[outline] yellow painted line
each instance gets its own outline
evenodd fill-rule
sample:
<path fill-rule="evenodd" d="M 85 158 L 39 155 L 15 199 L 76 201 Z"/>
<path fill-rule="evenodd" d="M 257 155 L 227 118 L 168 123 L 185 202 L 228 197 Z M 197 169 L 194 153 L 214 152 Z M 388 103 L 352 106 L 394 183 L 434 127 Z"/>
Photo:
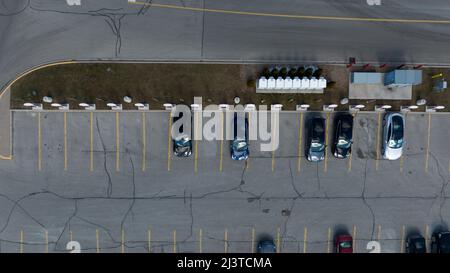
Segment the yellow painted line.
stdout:
<path fill-rule="evenodd" d="M 378 225 L 377 230 L 377 240 L 380 244 L 381 240 L 381 227 L 382 229 L 381 225 Z"/>
<path fill-rule="evenodd" d="M 64 170 L 67 171 L 68 167 L 68 159 L 67 154 L 68 156 L 67 139 L 67 112 L 64 112 Z"/>
<path fill-rule="evenodd" d="M 405 147 L 404 151 L 403 151 L 401 156 L 400 159 L 400 172 L 403 173 L 404 168 L 404 164 L 405 158 L 404 160 L 406 149 L 406 145 L 404 145 Z M 407 117 L 407 113 L 405 113 L 404 116 L 405 123 L 406 123 Z M 406 134 L 406 130 L 404 130 L 404 139 L 407 139 Z"/>
<path fill-rule="evenodd" d="M 255 228 L 252 228 L 251 237 L 251 253 L 254 253 L 255 251 Z"/>
<path fill-rule="evenodd" d="M 349 156 L 348 164 L 348 168 L 347 171 L 350 172 L 351 172 L 352 168 L 353 149 Z M 353 118 L 353 124 L 355 124 L 356 124 L 356 122 L 357 112 L 352 114 Z M 355 133 L 354 135 L 355 127 L 354 125 L 353 125 L 352 130 L 352 136 L 353 142 L 354 142 L 355 138 Z M 353 148 L 353 145 L 354 143 L 351 144 Z"/>
<path fill-rule="evenodd" d="M 196 175 L 198 171 L 198 141 L 196 138 L 195 143 L 195 154 L 194 156 L 195 158 L 194 169 Z M 198 115 L 200 115 L 196 112 L 198 111 L 194 111 L 195 119 L 195 130 L 197 138 L 198 138 L 199 134 L 198 136 Z"/>
<path fill-rule="evenodd" d="M 144 172 L 146 169 L 146 157 L 147 143 L 146 124 L 146 117 L 145 113 L 142 113 L 142 152 L 142 171 Z"/>
<path fill-rule="evenodd" d="M 119 118 L 119 112 L 116 112 L 116 172 L 119 172 L 120 170 L 120 141 Z"/>
<path fill-rule="evenodd" d="M 303 125 L 304 113 L 302 112 L 300 114 L 299 125 L 299 129 L 298 148 L 298 159 L 297 172 L 300 173 L 301 169 L 301 163 L 303 155 L 302 155 L 303 131 Z"/>
<path fill-rule="evenodd" d="M 329 139 L 328 141 L 329 135 L 329 125 L 330 113 L 327 113 L 326 116 L 326 122 L 325 139 L 325 149 L 324 154 L 325 152 L 324 167 L 324 172 L 327 173 L 328 161 L 328 157 L 329 153 L 327 151 L 329 144 Z"/>
<path fill-rule="evenodd" d="M 149 253 L 151 253 L 151 231 L 152 230 L 148 229 L 147 234 L 148 250 Z"/>
<path fill-rule="evenodd" d="M 221 115 L 221 133 L 222 137 L 220 141 L 220 162 L 219 171 L 222 172 L 223 170 L 223 151 L 224 137 L 224 113 L 222 110 Z"/>
<path fill-rule="evenodd" d="M 20 230 L 20 253 L 23 253 L 23 247 L 24 237 L 23 230 Z"/>
<path fill-rule="evenodd" d="M 307 247 L 308 231 L 306 226 L 304 229 L 304 236 L 303 241 L 304 239 L 303 246 L 303 253 L 307 253 Z"/>
<path fill-rule="evenodd" d="M 329 226 L 328 230 L 327 245 L 327 253 L 331 253 L 331 229 Z"/>
<path fill-rule="evenodd" d="M 430 142 L 431 136 L 431 114 L 428 114 L 428 123 L 427 140 L 426 156 L 425 161 L 425 172 L 428 173 L 429 159 Z"/>
<path fill-rule="evenodd" d="M 73 241 L 73 233 L 70 229 L 69 233 L 69 237 L 70 241 Z"/>
<path fill-rule="evenodd" d="M 94 168 L 93 150 L 94 149 L 93 140 L 93 112 L 90 112 L 90 171 L 93 172 Z"/>
<path fill-rule="evenodd" d="M 352 243 L 353 247 L 354 254 L 355 252 L 356 254 L 356 241 L 357 229 L 355 224 L 353 227 L 352 235 L 353 241 Z"/>
<path fill-rule="evenodd" d="M 96 229 L 96 253 L 100 253 L 99 238 L 99 231 L 100 230 Z"/>
<path fill-rule="evenodd" d="M 6 156 L 0 155 L 0 159 L 3 160 L 12 160 L 12 155 L 8 156 Z"/>
<path fill-rule="evenodd" d="M 45 248 L 45 253 L 49 253 L 49 243 L 48 232 L 46 229 L 45 234 L 45 245 L 46 243 Z"/>
<path fill-rule="evenodd" d="M 429 227 L 427 224 L 425 227 L 425 235 L 424 233 L 425 240 L 426 252 L 429 252 Z"/>
<path fill-rule="evenodd" d="M 202 253 L 203 252 L 202 243 L 203 233 L 201 228 L 199 231 L 199 253 Z"/>
<path fill-rule="evenodd" d="M 363 22 L 373 22 L 396 23 L 404 23 L 427 24 L 450 24 L 450 20 L 440 20 L 418 19 L 385 18 L 357 17 L 322 16 L 302 15 L 293 14 L 273 13 L 254 12 L 234 10 L 216 9 L 189 7 L 176 5 L 162 4 L 149 3 L 141 2 L 129 2 L 129 4 L 133 4 L 150 6 L 153 8 L 160 8 L 180 10 L 184 10 L 200 12 L 219 13 L 223 14 L 240 15 L 250 16 L 269 17 L 276 18 L 318 20 L 338 21 Z"/>
<path fill-rule="evenodd" d="M 171 133 L 172 123 L 172 113 L 170 112 L 169 111 L 168 129 L 168 153 L 167 170 L 170 171 L 171 171 L 171 161 L 172 147 L 171 149 L 172 141 Z"/>
<path fill-rule="evenodd" d="M 276 252 L 279 253 L 281 252 L 280 243 L 281 245 L 281 238 L 280 229 L 278 226 L 277 230 L 277 234 L 276 247 Z"/>
<path fill-rule="evenodd" d="M 42 167 L 42 146 L 41 148 L 42 143 L 41 126 L 41 113 L 38 113 L 38 170 L 41 171 Z"/>
<path fill-rule="evenodd" d="M 121 253 L 125 253 L 125 234 L 123 228 L 121 231 Z"/>
<path fill-rule="evenodd" d="M 378 113 L 377 134 L 376 139 L 376 158 L 375 162 L 376 166 L 376 170 L 380 169 L 379 168 L 380 152 L 380 142 L 381 122 L 381 118 L 382 112 Z"/>
<path fill-rule="evenodd" d="M 176 253 L 177 252 L 177 248 L 176 235 L 176 230 L 174 230 L 173 233 L 173 253 Z"/>
<path fill-rule="evenodd" d="M 228 231 L 229 230 L 225 229 L 224 236 L 224 253 L 228 253 Z"/>
<path fill-rule="evenodd" d="M 402 228 L 400 246 L 401 251 L 399 252 L 404 253 L 405 241 L 405 225 L 403 225 Z"/>

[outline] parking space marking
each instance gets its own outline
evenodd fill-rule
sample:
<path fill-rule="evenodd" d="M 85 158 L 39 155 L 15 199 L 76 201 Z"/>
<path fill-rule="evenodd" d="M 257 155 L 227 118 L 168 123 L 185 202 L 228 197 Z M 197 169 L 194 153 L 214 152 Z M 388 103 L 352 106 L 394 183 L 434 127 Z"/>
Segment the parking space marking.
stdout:
<path fill-rule="evenodd" d="M 357 232 L 356 234 L 357 230 L 356 225 L 353 225 L 353 229 L 352 234 L 353 242 L 352 242 L 354 253 L 356 253 L 356 238 Z"/>
<path fill-rule="evenodd" d="M 125 234 L 123 228 L 121 231 L 121 253 L 124 253 L 125 251 Z"/>
<path fill-rule="evenodd" d="M 201 228 L 199 231 L 199 253 L 202 253 L 202 241 L 203 233 Z"/>
<path fill-rule="evenodd" d="M 300 113 L 299 126 L 299 131 L 298 148 L 298 161 L 297 172 L 300 173 L 301 169 L 302 152 L 303 134 L 303 125 L 304 113 L 302 112 Z"/>
<path fill-rule="evenodd" d="M 223 153 L 224 135 L 224 113 L 222 110 L 221 115 L 221 134 L 222 136 L 220 142 L 220 162 L 219 171 L 222 172 L 223 170 Z"/>
<path fill-rule="evenodd" d="M 228 231 L 229 230 L 225 229 L 224 234 L 224 253 L 228 253 Z"/>
<path fill-rule="evenodd" d="M 280 234 L 281 236 L 280 232 L 280 228 L 278 226 L 277 231 L 276 247 L 276 252 L 279 253 L 281 252 L 280 245 L 281 241 Z"/>
<path fill-rule="evenodd" d="M 23 230 L 20 230 L 20 253 L 23 253 L 23 247 L 24 239 Z"/>
<path fill-rule="evenodd" d="M 403 224 L 401 233 L 400 248 L 400 253 L 404 253 L 405 239 L 405 224 L 404 226 Z"/>
<path fill-rule="evenodd" d="M 48 232 L 46 229 L 45 234 L 45 253 L 49 253 L 49 243 Z"/>
<path fill-rule="evenodd" d="M 68 161 L 67 157 L 68 153 L 67 140 L 67 112 L 64 112 L 64 170 L 67 171 L 68 167 Z"/>
<path fill-rule="evenodd" d="M 329 144 L 328 135 L 329 137 L 329 125 L 330 113 L 327 113 L 326 116 L 326 120 L 325 137 L 325 146 L 324 157 L 325 155 L 324 164 L 324 172 L 327 173 L 328 163 L 328 157 L 329 153 L 327 151 Z"/>
<path fill-rule="evenodd" d="M 116 172 L 119 172 L 120 170 L 120 134 L 119 136 L 120 131 L 119 124 L 119 112 L 116 112 Z"/>
<path fill-rule="evenodd" d="M 429 112 L 428 117 L 428 123 L 427 140 L 426 154 L 425 163 L 425 172 L 428 173 L 429 159 L 430 142 L 431 134 L 431 115 Z"/>
<path fill-rule="evenodd" d="M 380 153 L 380 142 L 381 124 L 381 113 L 382 112 L 378 113 L 377 131 L 376 142 L 376 158 L 375 162 L 376 168 L 375 168 L 378 172 L 379 167 Z"/>
<path fill-rule="evenodd" d="M 167 170 L 170 171 L 171 171 L 171 147 L 172 141 L 171 137 L 172 119 L 172 114 L 173 113 L 169 112 L 168 119 L 168 153 Z"/>
<path fill-rule="evenodd" d="M 143 112 L 141 116 L 142 130 L 142 171 L 143 173 L 146 169 L 146 156 L 147 142 L 146 123 L 146 116 L 144 112 Z"/>
<path fill-rule="evenodd" d="M 177 248 L 176 235 L 176 230 L 174 230 L 173 233 L 173 253 L 176 253 L 177 252 Z"/>
<path fill-rule="evenodd" d="M 308 230 L 306 226 L 304 229 L 304 239 L 303 237 L 304 241 L 303 248 L 303 253 L 307 253 L 307 246 L 308 234 Z"/>
<path fill-rule="evenodd" d="M 254 253 L 255 251 L 255 229 L 253 226 L 251 234 L 251 253 Z"/>
<path fill-rule="evenodd" d="M 100 230 L 96 229 L 96 253 L 100 253 L 99 240 L 99 231 Z"/>
<path fill-rule="evenodd" d="M 148 248 L 148 252 L 151 253 L 151 231 L 152 230 L 148 229 L 147 234 Z"/>
<path fill-rule="evenodd" d="M 70 229 L 69 231 L 69 240 L 72 241 L 73 241 L 73 233 Z"/>
<path fill-rule="evenodd" d="M 90 170 L 92 173 L 94 169 L 93 152 L 93 112 L 90 112 Z"/>
<path fill-rule="evenodd" d="M 348 163 L 348 167 L 347 171 L 350 172 L 351 172 L 352 168 L 352 161 L 353 155 L 353 151 L 352 151 L 349 156 Z M 352 126 L 352 141 L 353 139 L 352 147 L 354 144 L 355 136 L 354 131 L 355 133 L 355 126 Z M 356 112 L 352 114 L 354 122 L 353 121 L 354 125 L 356 123 L 357 113 L 358 112 Z"/>
<path fill-rule="evenodd" d="M 42 145 L 41 147 L 42 143 L 41 120 L 41 113 L 38 113 L 38 170 L 41 171 L 42 169 Z"/>
<path fill-rule="evenodd" d="M 378 225 L 377 228 L 377 241 L 380 242 L 381 242 L 381 225 Z"/>
<path fill-rule="evenodd" d="M 196 136 L 195 144 L 194 165 L 194 171 L 196 175 L 198 172 L 198 141 Z M 198 118 L 199 114 L 196 110 L 194 113 L 195 117 L 195 135 L 198 136 L 199 136 L 198 127 Z"/>
<path fill-rule="evenodd" d="M 328 230 L 327 245 L 327 253 L 331 253 L 331 227 L 329 227 Z"/>
<path fill-rule="evenodd" d="M 401 155 L 400 160 L 400 172 L 403 173 L 404 167 L 404 160 L 405 162 L 404 156 L 405 158 L 405 154 L 404 151 Z M 405 127 L 408 125 L 406 125 L 407 117 L 407 111 L 404 115 Z M 406 131 L 408 130 L 404 130 L 404 139 L 407 140 Z M 405 147 L 407 146 L 405 145 L 404 145 Z"/>
<path fill-rule="evenodd" d="M 428 248 L 429 244 L 428 245 L 429 241 L 429 227 L 427 224 L 425 227 L 425 232 L 424 236 L 425 238 L 425 242 L 426 252 L 430 251 L 429 250 L 429 246 Z"/>

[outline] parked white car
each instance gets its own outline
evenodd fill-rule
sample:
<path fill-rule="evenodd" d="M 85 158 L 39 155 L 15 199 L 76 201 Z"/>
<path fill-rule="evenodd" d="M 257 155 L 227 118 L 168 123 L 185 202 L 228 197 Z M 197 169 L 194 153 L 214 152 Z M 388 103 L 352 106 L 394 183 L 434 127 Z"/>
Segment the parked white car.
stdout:
<path fill-rule="evenodd" d="M 402 156 L 402 152 L 404 144 L 404 136 L 405 124 L 404 117 L 399 113 L 388 113 L 384 116 L 383 123 L 383 127 L 382 148 L 381 152 L 384 159 L 393 160 L 397 160 Z"/>

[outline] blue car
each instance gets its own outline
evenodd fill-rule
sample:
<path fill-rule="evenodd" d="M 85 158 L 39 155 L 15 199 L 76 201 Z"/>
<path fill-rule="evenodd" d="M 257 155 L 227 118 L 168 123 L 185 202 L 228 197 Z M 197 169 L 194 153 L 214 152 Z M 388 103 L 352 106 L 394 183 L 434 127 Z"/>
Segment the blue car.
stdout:
<path fill-rule="evenodd" d="M 191 156 L 192 152 L 192 142 L 191 137 L 188 132 L 185 132 L 185 131 L 182 124 L 179 130 L 178 135 L 174 138 L 172 139 L 173 143 L 173 153 L 178 157 L 187 157 Z M 183 113 L 181 112 L 180 112 L 178 117 L 173 117 L 173 123 L 176 123 L 175 122 L 183 117 Z"/>
<path fill-rule="evenodd" d="M 269 239 L 263 239 L 259 241 L 257 247 L 257 252 L 260 253 L 276 253 L 277 250 L 273 240 Z"/>
<path fill-rule="evenodd" d="M 238 118 L 238 113 L 234 113 L 233 126 L 234 130 L 233 131 L 233 139 L 231 143 L 231 156 L 233 160 L 244 160 L 248 159 L 249 154 L 248 139 L 248 122 L 247 118 L 244 113 L 239 113 L 239 121 Z"/>

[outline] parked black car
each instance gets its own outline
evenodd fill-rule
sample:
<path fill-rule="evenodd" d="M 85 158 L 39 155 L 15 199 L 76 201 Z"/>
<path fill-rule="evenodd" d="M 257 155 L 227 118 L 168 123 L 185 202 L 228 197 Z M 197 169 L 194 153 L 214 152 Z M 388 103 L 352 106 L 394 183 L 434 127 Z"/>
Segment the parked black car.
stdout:
<path fill-rule="evenodd" d="M 353 116 L 350 114 L 342 114 L 337 117 L 335 123 L 335 134 L 333 146 L 333 153 L 336 158 L 347 158 L 351 152 L 351 148 L 353 140 Z"/>
<path fill-rule="evenodd" d="M 231 156 L 233 160 L 244 160 L 248 159 L 249 155 L 248 136 L 248 120 L 244 113 L 240 113 L 238 118 L 238 112 L 234 113 L 233 123 L 234 133 L 232 142 L 231 140 L 230 148 Z"/>
<path fill-rule="evenodd" d="M 257 248 L 257 252 L 260 253 L 276 253 L 276 247 L 272 239 L 263 239 L 258 242 Z"/>
<path fill-rule="evenodd" d="M 179 157 L 189 157 L 192 153 L 192 141 L 191 134 L 192 134 L 191 130 L 185 130 L 184 126 L 182 125 L 181 124 L 178 134 L 172 138 L 173 144 L 173 149 L 174 155 L 175 155 Z M 174 123 L 183 117 L 183 112 L 179 112 L 178 117 L 174 116 L 173 119 L 173 123 Z"/>
<path fill-rule="evenodd" d="M 405 248 L 407 253 L 426 253 L 426 242 L 424 238 L 424 237 L 419 234 L 414 234 L 410 236 L 409 236 L 406 241 L 406 246 Z"/>
<path fill-rule="evenodd" d="M 450 232 L 448 231 L 439 231 L 441 232 L 436 232 L 432 235 L 431 242 L 431 252 L 436 253 L 450 253 Z"/>
<path fill-rule="evenodd" d="M 325 120 L 320 117 L 316 117 L 311 120 L 306 147 L 306 156 L 308 161 L 313 162 L 318 162 L 324 160 L 325 156 Z"/>

